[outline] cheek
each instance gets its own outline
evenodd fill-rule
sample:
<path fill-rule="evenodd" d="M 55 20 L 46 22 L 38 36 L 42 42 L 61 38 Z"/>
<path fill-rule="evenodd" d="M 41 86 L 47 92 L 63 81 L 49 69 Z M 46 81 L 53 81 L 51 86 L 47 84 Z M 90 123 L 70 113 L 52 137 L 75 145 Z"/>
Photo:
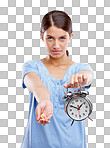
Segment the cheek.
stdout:
<path fill-rule="evenodd" d="M 45 41 L 45 45 L 48 49 L 49 48 L 52 46 L 52 43 L 46 42 Z"/>
<path fill-rule="evenodd" d="M 52 48 L 52 43 L 47 43 L 47 48 L 50 49 Z"/>
<path fill-rule="evenodd" d="M 61 45 L 61 46 L 64 50 L 67 46 L 69 44 L 66 42 L 62 42 Z"/>

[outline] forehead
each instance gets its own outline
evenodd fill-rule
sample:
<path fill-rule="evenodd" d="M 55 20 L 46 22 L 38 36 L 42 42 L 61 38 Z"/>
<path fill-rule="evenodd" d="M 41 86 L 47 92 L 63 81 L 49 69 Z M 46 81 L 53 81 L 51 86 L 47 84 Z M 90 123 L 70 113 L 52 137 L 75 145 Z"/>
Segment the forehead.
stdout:
<path fill-rule="evenodd" d="M 44 33 L 47 37 L 48 35 L 55 36 L 68 36 L 68 32 L 67 32 L 64 30 L 60 28 L 58 28 L 54 26 L 53 26 L 49 28 L 45 31 L 46 32 Z"/>

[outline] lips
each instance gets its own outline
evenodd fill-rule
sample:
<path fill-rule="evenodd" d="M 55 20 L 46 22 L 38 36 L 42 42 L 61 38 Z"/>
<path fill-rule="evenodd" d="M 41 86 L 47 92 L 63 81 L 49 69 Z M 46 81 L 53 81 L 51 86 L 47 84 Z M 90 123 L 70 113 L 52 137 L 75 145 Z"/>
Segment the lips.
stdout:
<path fill-rule="evenodd" d="M 60 50 L 53 50 L 53 52 L 60 52 Z"/>
<path fill-rule="evenodd" d="M 60 50 L 54 50 L 53 53 L 55 54 L 59 54 L 60 52 Z"/>

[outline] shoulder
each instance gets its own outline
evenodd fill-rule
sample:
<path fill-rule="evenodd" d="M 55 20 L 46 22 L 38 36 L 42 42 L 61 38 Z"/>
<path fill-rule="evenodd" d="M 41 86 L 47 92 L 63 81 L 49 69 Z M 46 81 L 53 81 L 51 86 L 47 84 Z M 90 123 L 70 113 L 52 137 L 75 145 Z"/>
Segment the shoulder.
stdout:
<path fill-rule="evenodd" d="M 23 63 L 25 64 L 22 65 L 34 65 L 38 64 L 39 60 L 29 60 Z"/>
<path fill-rule="evenodd" d="M 78 66 L 83 66 L 90 65 L 88 63 L 77 63 Z"/>
<path fill-rule="evenodd" d="M 76 66 L 77 72 L 85 70 L 88 70 L 93 71 L 91 67 L 88 63 L 76 63 Z"/>
<path fill-rule="evenodd" d="M 76 63 L 76 64 L 78 68 L 85 67 L 91 66 L 87 63 Z"/>
<path fill-rule="evenodd" d="M 22 69 L 34 68 L 38 69 L 38 66 L 39 60 L 29 60 L 23 63 L 25 64 L 22 65 Z"/>

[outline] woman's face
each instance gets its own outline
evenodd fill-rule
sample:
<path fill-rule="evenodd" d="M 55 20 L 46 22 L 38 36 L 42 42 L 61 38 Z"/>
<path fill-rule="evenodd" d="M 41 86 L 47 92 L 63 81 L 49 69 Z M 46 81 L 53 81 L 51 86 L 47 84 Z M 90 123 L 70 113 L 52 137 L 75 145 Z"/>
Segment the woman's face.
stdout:
<path fill-rule="evenodd" d="M 62 29 L 58 28 L 54 26 L 53 26 L 49 28 L 44 32 L 44 35 L 41 34 L 43 33 L 40 34 L 42 39 L 44 42 L 46 48 L 49 54 L 53 57 L 60 57 L 65 54 L 66 56 L 66 52 L 68 44 L 71 39 L 73 35 L 73 33 L 71 33 L 70 37 L 68 33 L 69 32 L 67 32 Z"/>

